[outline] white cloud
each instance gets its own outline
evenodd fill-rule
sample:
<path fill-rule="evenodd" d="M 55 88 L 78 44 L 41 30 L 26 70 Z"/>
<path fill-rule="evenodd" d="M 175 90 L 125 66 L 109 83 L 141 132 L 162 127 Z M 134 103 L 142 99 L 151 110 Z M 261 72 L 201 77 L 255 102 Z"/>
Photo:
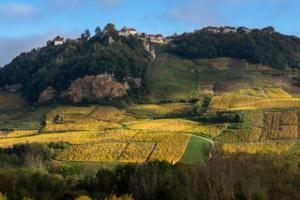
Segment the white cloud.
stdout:
<path fill-rule="evenodd" d="M 219 11 L 219 6 L 220 0 L 184 0 L 180 0 L 178 4 L 170 8 L 170 10 L 165 14 L 167 18 L 172 20 L 173 21 L 181 22 L 186 23 L 202 26 L 211 25 L 218 25 L 222 23 L 223 21 L 222 17 Z"/>
<path fill-rule="evenodd" d="M 44 35 L 35 35 L 24 37 L 13 38 L 9 37 L 0 37 L 0 67 L 5 65 L 12 61 L 12 59 L 16 57 L 18 55 L 23 52 L 27 52 L 34 48 L 43 46 L 47 43 L 46 42 L 50 37 L 50 35 L 46 34 L 42 34 Z"/>
<path fill-rule="evenodd" d="M 39 15 L 39 11 L 32 6 L 27 4 L 17 3 L 10 3 L 8 4 L 0 5 L 0 10 L 1 16 L 0 14 L 0 19 L 18 19 L 31 18 L 35 17 Z"/>
<path fill-rule="evenodd" d="M 196 26 L 221 25 L 228 25 L 228 22 L 232 22 L 237 20 L 241 18 L 266 19 L 271 18 L 268 16 L 274 17 L 274 13 L 278 14 L 282 9 L 287 7 L 291 1 L 287 0 L 163 0 L 170 5 L 168 10 L 164 13 L 164 17 L 172 21 L 172 23 L 177 22 L 184 24 L 188 24 Z M 257 9 L 257 12 L 250 16 L 251 15 L 245 16 L 249 13 L 242 13 L 242 9 L 250 8 L 264 8 L 262 9 Z M 235 15 L 235 19 L 227 19 L 232 16 Z"/>
<path fill-rule="evenodd" d="M 53 39 L 55 36 L 60 35 L 66 38 L 76 38 L 80 35 L 80 31 L 78 30 L 71 30 L 67 32 L 64 32 L 60 30 L 51 30 L 53 31 L 45 32 L 47 33 L 28 35 L 23 37 L 12 37 L 0 36 L 0 67 L 2 67 L 7 64 L 11 62 L 16 56 L 23 52 L 28 52 L 34 48 L 42 47 L 46 45 L 47 41 Z"/>

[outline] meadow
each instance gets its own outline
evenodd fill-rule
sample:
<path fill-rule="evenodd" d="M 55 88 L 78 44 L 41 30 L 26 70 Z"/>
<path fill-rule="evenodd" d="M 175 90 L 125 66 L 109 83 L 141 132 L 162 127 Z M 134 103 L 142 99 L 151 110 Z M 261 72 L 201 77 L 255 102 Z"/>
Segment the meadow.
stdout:
<path fill-rule="evenodd" d="M 222 90 L 229 91 L 233 89 L 240 89 L 241 85 L 246 85 L 253 88 L 260 88 L 274 86 L 273 82 L 265 76 L 266 71 L 269 73 L 277 70 L 262 66 L 253 65 L 241 60 L 227 58 L 205 59 L 191 60 L 164 53 L 159 55 L 155 61 L 149 66 L 147 73 L 147 83 L 149 91 L 148 100 L 152 102 L 169 101 L 186 101 L 200 98 L 204 96 L 211 96 L 218 93 Z M 232 87 L 236 85 L 238 87 Z"/>

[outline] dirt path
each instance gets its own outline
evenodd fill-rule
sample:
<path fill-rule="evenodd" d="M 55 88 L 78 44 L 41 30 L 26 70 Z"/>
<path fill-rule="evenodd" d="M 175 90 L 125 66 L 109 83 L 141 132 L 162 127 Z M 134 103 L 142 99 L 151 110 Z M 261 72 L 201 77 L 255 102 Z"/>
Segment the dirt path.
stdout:
<path fill-rule="evenodd" d="M 119 156 L 117 157 L 116 161 L 119 161 L 122 156 L 123 156 L 128 147 L 129 147 L 130 144 L 129 141 L 121 152 Z"/>
<path fill-rule="evenodd" d="M 150 159 L 152 155 L 158 144 L 157 141 L 153 146 L 148 156 L 145 161 L 146 162 L 148 162 Z"/>

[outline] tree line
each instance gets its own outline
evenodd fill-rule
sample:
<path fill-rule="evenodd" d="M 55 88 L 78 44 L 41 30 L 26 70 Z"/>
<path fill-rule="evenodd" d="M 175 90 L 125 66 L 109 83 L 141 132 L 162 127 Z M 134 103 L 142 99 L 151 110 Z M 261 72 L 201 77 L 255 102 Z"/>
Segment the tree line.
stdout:
<path fill-rule="evenodd" d="M 268 65 L 281 70 L 294 69 L 297 71 L 300 69 L 300 39 L 294 36 L 288 36 L 275 32 L 269 32 L 258 30 L 254 30 L 249 33 L 241 31 L 228 33 L 215 33 L 201 30 L 190 33 L 185 33 L 181 35 L 173 37 L 173 40 L 168 47 L 168 51 L 181 56 L 192 59 L 207 58 L 228 57 L 240 59 L 244 59 L 251 63 Z"/>
<path fill-rule="evenodd" d="M 65 143 L 53 143 L 48 145 L 42 144 L 24 144 L 5 149 L 1 149 L 0 156 L 1 165 L 0 170 L 0 197 L 5 195 L 9 200 L 28 199 L 52 200 L 73 199 L 80 196 L 88 196 L 93 199 L 117 199 L 117 195 L 122 197 L 118 199 L 154 200 L 177 200 L 189 200 L 193 199 L 214 200 L 249 200 L 286 199 L 292 200 L 300 199 L 299 189 L 300 185 L 299 155 L 270 155 L 224 154 L 218 151 L 212 153 L 212 157 L 202 164 L 177 164 L 173 165 L 166 162 L 157 161 L 140 164 L 130 164 L 120 165 L 114 168 L 100 168 L 95 175 L 83 176 L 79 170 L 68 164 L 54 162 L 50 159 L 54 152 L 66 147 Z M 7 159 L 7 155 L 14 158 Z"/>

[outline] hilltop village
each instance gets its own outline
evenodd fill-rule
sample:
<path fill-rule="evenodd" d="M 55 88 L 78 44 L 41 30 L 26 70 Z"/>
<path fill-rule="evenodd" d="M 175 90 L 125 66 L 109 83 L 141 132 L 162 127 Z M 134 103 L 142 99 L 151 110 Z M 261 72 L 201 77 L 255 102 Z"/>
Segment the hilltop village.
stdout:
<path fill-rule="evenodd" d="M 120 37 L 137 37 L 143 40 L 144 41 L 148 41 L 152 43 L 163 44 L 167 43 L 168 40 L 161 34 L 150 34 L 138 32 L 135 28 L 129 28 L 125 26 L 120 30 L 115 33 Z M 61 36 L 56 36 L 53 40 L 48 42 L 48 46 L 49 45 L 51 44 L 55 46 L 61 45 L 68 41 L 70 39 L 67 39 Z M 90 34 L 88 31 L 84 31 L 86 32 L 82 34 L 80 38 L 74 40 L 77 41 L 81 39 L 86 40 L 92 39 L 91 38 Z M 107 31 L 103 31 L 101 34 L 104 36 L 109 36 L 109 35 Z M 111 37 L 110 40 L 112 40 Z"/>
<path fill-rule="evenodd" d="M 137 37 L 142 40 L 156 44 L 165 44 L 171 41 L 173 36 L 177 36 L 176 35 L 175 33 L 174 35 L 169 37 L 165 37 L 161 34 L 148 34 L 143 32 L 139 32 L 137 29 L 124 26 L 123 28 L 119 30 L 115 30 L 116 34 L 120 37 Z M 196 31 L 202 32 L 219 33 L 248 33 L 260 31 L 266 33 L 275 33 L 275 29 L 271 26 L 260 29 L 252 29 L 245 27 L 238 27 L 226 26 L 216 27 L 208 26 Z M 48 42 L 48 45 L 52 44 L 52 45 L 56 46 L 61 45 L 70 40 L 65 38 L 61 36 L 56 36 L 53 40 Z M 87 40 L 92 39 L 88 30 L 87 30 L 82 34 L 80 38 L 75 39 L 75 41 L 81 40 Z M 109 36 L 108 32 L 104 30 L 101 34 L 104 36 Z M 110 42 L 112 42 L 113 38 L 109 38 Z M 101 32 L 100 28 L 99 31 Z"/>

